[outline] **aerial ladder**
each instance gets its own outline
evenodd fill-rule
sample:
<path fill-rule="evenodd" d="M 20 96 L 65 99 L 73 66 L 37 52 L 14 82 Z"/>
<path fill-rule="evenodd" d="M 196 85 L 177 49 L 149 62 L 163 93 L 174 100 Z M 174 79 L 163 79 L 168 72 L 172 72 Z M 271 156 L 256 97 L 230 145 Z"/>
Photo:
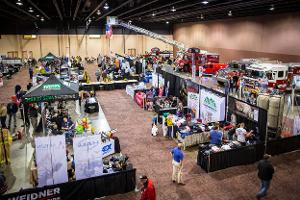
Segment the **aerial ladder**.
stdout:
<path fill-rule="evenodd" d="M 126 22 L 116 19 L 115 18 L 113 23 L 108 22 L 110 21 L 108 19 L 107 23 L 113 25 L 118 25 L 133 31 L 143 34 L 152 38 L 155 39 L 159 40 L 170 45 L 172 45 L 178 48 L 178 52 L 185 52 L 185 48 L 184 44 L 175 40 L 171 39 L 167 37 L 150 31 L 140 27 L 133 25 L 130 22 Z"/>

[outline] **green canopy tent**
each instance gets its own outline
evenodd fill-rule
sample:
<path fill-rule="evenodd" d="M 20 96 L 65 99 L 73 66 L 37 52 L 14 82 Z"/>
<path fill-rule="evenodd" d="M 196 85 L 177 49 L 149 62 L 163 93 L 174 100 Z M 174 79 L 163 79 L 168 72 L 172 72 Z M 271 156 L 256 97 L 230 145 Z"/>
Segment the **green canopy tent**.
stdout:
<path fill-rule="evenodd" d="M 45 56 L 40 58 L 39 61 L 49 61 L 59 59 L 59 58 L 55 56 L 55 55 L 50 52 Z"/>

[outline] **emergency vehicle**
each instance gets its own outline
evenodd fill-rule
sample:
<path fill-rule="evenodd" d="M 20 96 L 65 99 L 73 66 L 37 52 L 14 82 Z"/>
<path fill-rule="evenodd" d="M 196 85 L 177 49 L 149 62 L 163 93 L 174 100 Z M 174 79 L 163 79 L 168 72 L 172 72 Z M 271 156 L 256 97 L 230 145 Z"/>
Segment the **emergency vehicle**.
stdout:
<path fill-rule="evenodd" d="M 280 92 L 285 92 L 289 83 L 288 74 L 288 65 L 283 64 L 265 63 L 254 63 L 247 67 L 246 68 L 246 72 L 243 77 L 243 86 L 244 88 L 248 88 L 249 91 L 253 93 L 258 93 L 261 87 L 261 85 L 265 84 L 267 88 L 265 88 L 271 90 L 276 87 L 278 88 Z"/>
<path fill-rule="evenodd" d="M 289 69 L 288 73 L 288 77 L 290 85 L 291 87 L 294 83 L 295 87 L 295 90 L 300 90 L 300 63 L 289 63 L 288 65 Z"/>
<path fill-rule="evenodd" d="M 194 52 L 195 58 L 194 56 L 196 68 L 196 75 L 200 74 L 199 73 L 199 69 L 203 69 L 200 67 L 207 63 L 219 63 L 219 55 L 214 53 L 210 53 L 206 51 L 201 50 L 198 48 L 189 48 L 187 52 L 185 52 L 181 60 L 180 58 L 177 62 L 181 71 L 186 72 L 192 73 L 192 52 Z"/>

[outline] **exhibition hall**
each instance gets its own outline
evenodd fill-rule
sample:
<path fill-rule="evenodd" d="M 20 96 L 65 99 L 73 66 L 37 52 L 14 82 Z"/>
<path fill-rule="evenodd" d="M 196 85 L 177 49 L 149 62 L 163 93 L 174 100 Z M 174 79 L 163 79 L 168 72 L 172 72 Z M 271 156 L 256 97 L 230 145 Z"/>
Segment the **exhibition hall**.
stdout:
<path fill-rule="evenodd" d="M 299 200 L 300 180 L 299 164 L 300 159 L 300 0 L 294 0 L 169 0 L 0 0 L 0 18 L 2 27 L 0 31 L 0 199 L 7 200 L 168 200 L 216 200 L 243 199 Z"/>

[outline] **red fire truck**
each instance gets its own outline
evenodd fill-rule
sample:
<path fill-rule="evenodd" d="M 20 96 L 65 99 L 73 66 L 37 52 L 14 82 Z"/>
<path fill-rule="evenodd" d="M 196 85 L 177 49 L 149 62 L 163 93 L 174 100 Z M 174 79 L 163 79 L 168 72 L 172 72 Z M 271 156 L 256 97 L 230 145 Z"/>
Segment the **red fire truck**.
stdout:
<path fill-rule="evenodd" d="M 198 48 L 190 48 L 185 54 L 184 52 L 183 58 L 178 60 L 178 64 L 181 71 L 186 72 L 192 73 L 192 52 L 194 52 L 194 56 L 196 68 L 196 75 L 200 74 L 199 73 L 199 70 L 201 67 L 202 66 L 207 63 L 219 63 L 219 55 L 214 53 L 210 53 L 206 51 L 201 50 Z"/>

